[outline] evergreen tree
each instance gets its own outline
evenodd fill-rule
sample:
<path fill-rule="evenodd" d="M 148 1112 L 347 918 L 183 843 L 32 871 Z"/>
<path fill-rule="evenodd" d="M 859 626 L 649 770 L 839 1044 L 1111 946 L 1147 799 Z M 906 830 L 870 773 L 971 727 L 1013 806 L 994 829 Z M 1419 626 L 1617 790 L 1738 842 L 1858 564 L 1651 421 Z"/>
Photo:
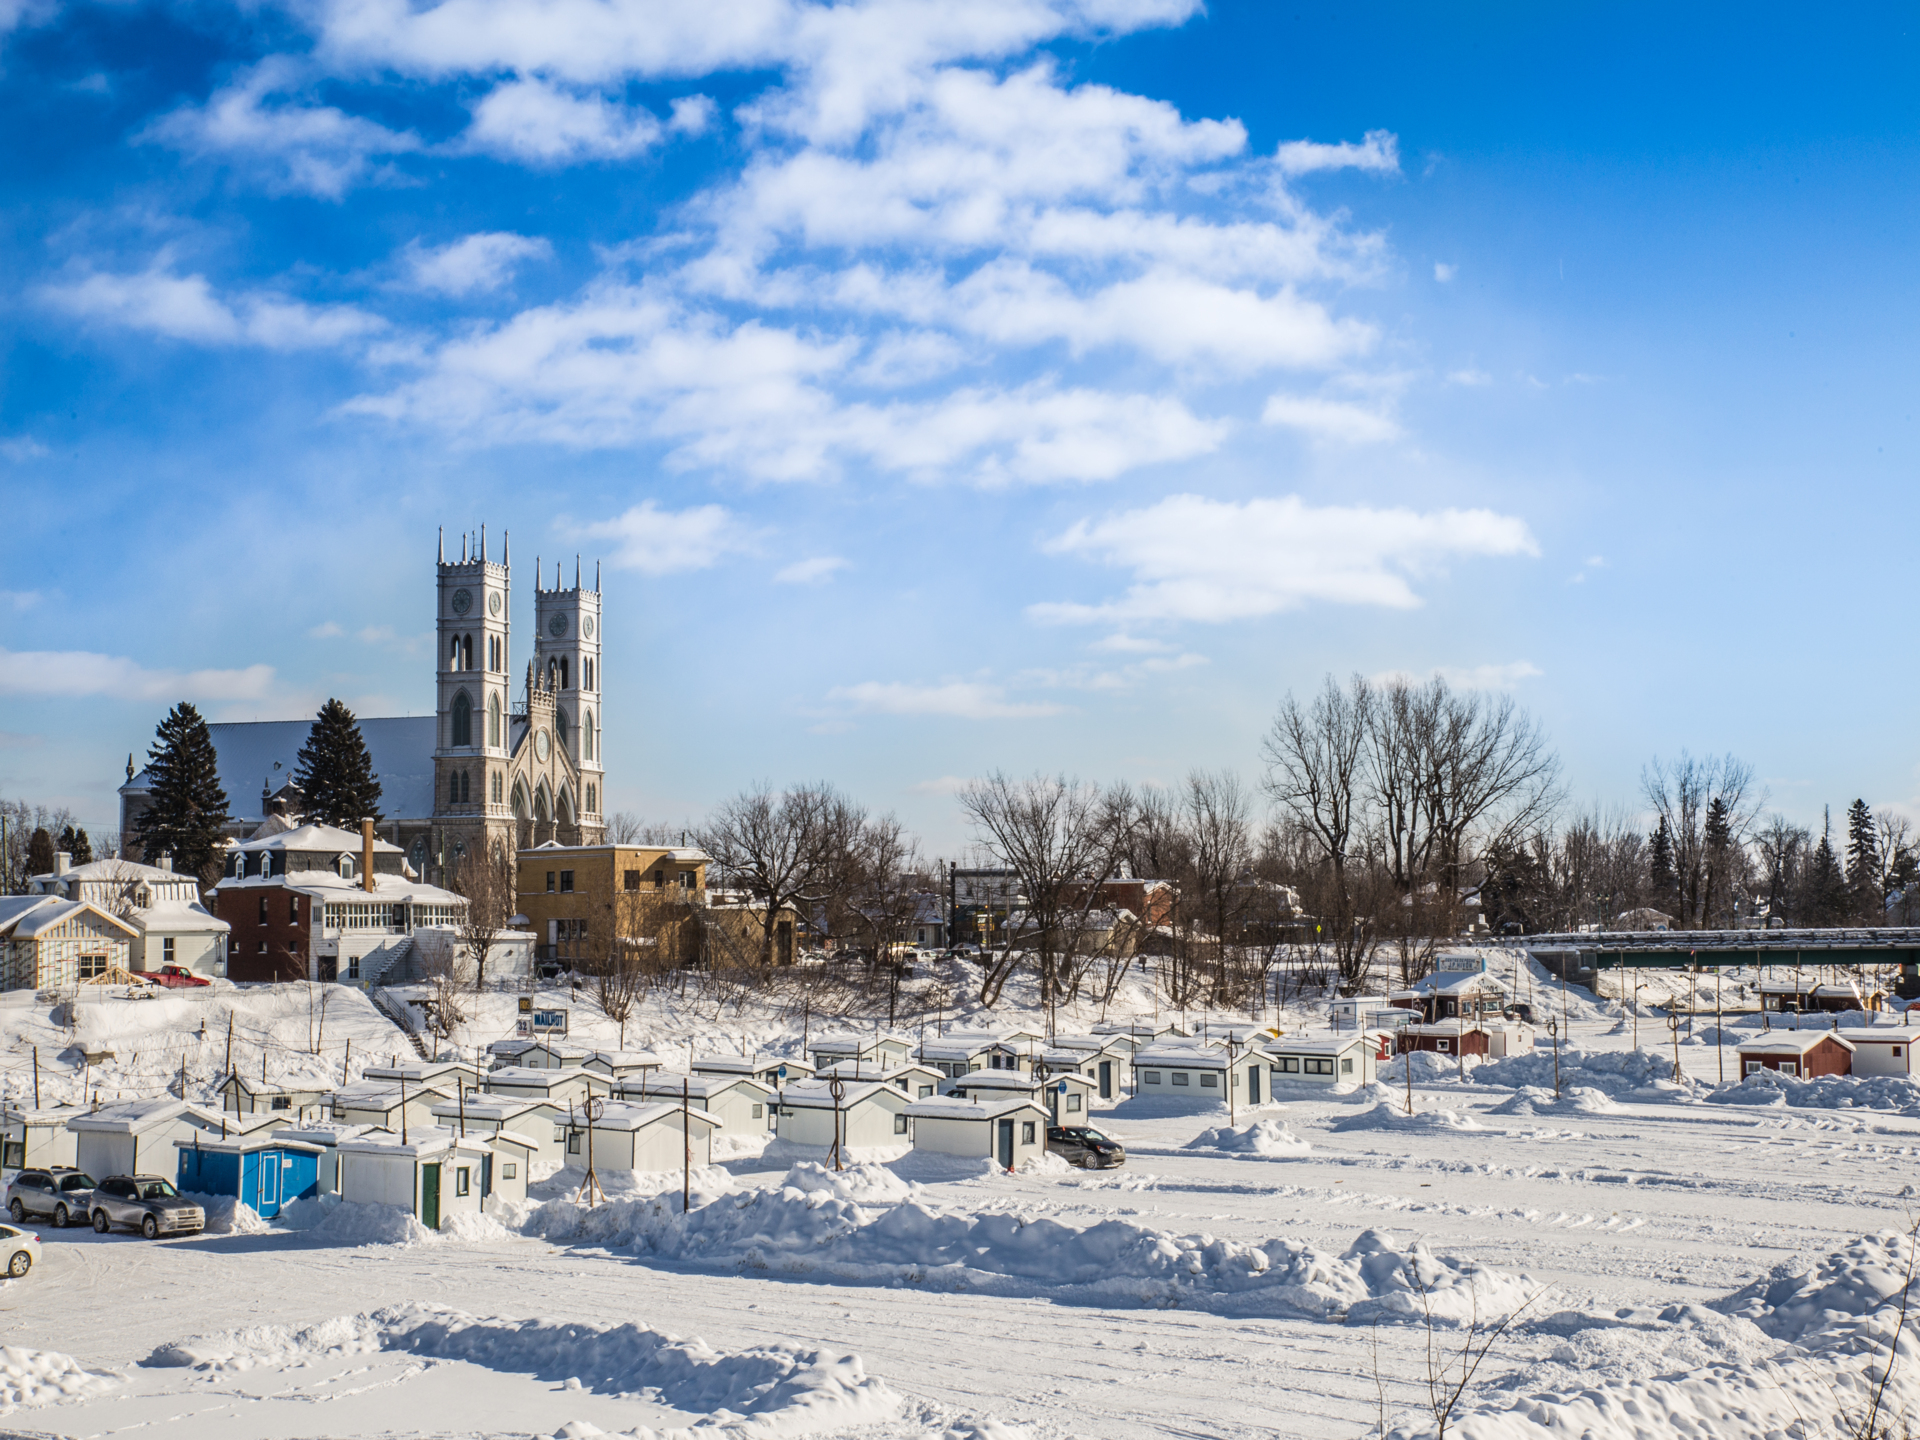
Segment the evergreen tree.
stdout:
<path fill-rule="evenodd" d="M 69 853 L 73 865 L 78 866 L 91 863 L 93 857 L 90 839 L 85 829 L 68 824 L 63 829 L 59 838 L 58 849 Z"/>
<path fill-rule="evenodd" d="M 1831 926 L 1842 920 L 1848 907 L 1848 896 L 1845 876 L 1831 842 L 1830 814 L 1823 811 L 1823 834 L 1812 855 L 1807 870 L 1805 907 L 1808 918 L 1814 926 Z"/>
<path fill-rule="evenodd" d="M 1729 809 L 1723 797 L 1716 795 L 1709 804 L 1703 830 L 1706 866 L 1700 925 L 1710 928 L 1714 926 L 1716 891 L 1725 887 L 1730 897 L 1733 862 L 1733 841 Z"/>
<path fill-rule="evenodd" d="M 204 887 L 212 884 L 223 852 L 222 828 L 229 818 L 227 797 L 218 779 L 217 757 L 206 723 L 192 703 L 180 702 L 159 725 L 147 761 L 152 793 L 149 808 L 137 820 L 135 830 L 147 863 L 154 863 L 162 852 L 170 853 L 175 870 L 199 877 Z"/>
<path fill-rule="evenodd" d="M 1650 863 L 1649 876 L 1654 908 L 1662 908 L 1671 904 L 1678 887 L 1678 878 L 1674 863 L 1672 838 L 1666 819 L 1663 815 L 1650 839 Z"/>
<path fill-rule="evenodd" d="M 26 873 L 29 877 L 51 873 L 55 867 L 55 847 L 52 835 L 45 827 L 38 827 L 32 833 L 29 842 L 26 860 Z"/>
<path fill-rule="evenodd" d="M 357 830 L 362 818 L 380 819 L 381 788 L 354 713 L 337 699 L 329 699 L 321 708 L 297 759 L 294 781 L 302 793 L 306 820 Z"/>
<path fill-rule="evenodd" d="M 1847 887 L 1850 893 L 1854 918 L 1870 923 L 1883 910 L 1885 897 L 1882 888 L 1882 869 L 1877 831 L 1871 811 L 1863 799 L 1856 799 L 1849 808 L 1847 818 Z"/>

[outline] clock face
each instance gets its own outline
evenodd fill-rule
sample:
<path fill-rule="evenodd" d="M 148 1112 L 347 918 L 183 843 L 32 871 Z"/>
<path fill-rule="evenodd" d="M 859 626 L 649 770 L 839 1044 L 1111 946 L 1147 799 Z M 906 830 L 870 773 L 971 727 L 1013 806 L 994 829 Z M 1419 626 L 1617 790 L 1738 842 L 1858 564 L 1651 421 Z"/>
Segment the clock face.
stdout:
<path fill-rule="evenodd" d="M 543 764 L 550 758 L 550 741 L 548 732 L 543 729 L 536 733 L 535 740 L 535 748 L 537 757 Z"/>
<path fill-rule="evenodd" d="M 469 590 L 463 588 L 455 591 L 451 599 L 451 608 L 456 615 L 466 615 L 472 607 L 472 597 Z"/>
<path fill-rule="evenodd" d="M 493 592 L 488 598 L 488 607 L 491 614 L 497 617 L 502 612 L 503 600 L 500 592 Z"/>
<path fill-rule="evenodd" d="M 562 637 L 566 634 L 568 626 L 567 617 L 560 613 L 555 613 L 550 617 L 547 627 L 550 634 L 556 638 Z"/>
<path fill-rule="evenodd" d="M 581 623 L 581 632 L 584 637 L 590 638 L 594 635 L 595 624 L 593 618 L 589 615 L 583 617 Z"/>

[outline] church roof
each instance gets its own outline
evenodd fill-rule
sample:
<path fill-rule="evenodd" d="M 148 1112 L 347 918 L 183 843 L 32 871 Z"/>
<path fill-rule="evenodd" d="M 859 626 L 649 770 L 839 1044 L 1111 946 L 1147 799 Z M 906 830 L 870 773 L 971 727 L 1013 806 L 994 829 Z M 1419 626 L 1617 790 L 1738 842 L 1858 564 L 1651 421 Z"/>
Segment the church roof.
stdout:
<path fill-rule="evenodd" d="M 260 796 L 263 783 L 276 790 L 290 778 L 312 726 L 311 719 L 211 723 L 208 727 L 217 757 L 217 772 L 232 814 L 239 820 L 261 820 Z M 435 746 L 436 716 L 360 718 L 359 726 L 382 789 L 381 810 L 390 819 L 426 819 L 434 813 L 433 753 Z M 121 791 L 139 793 L 150 789 L 149 773 L 143 768 Z"/>

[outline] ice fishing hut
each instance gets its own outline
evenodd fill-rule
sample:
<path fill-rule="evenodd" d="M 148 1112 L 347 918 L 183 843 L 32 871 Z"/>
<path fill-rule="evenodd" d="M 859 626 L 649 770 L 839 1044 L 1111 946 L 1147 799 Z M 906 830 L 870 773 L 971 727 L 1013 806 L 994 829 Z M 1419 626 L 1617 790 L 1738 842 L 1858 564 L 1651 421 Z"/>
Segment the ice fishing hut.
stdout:
<path fill-rule="evenodd" d="M 1271 1089 L 1305 1086 L 1342 1089 L 1368 1084 L 1374 1079 L 1377 1064 L 1386 1057 L 1384 1035 L 1374 1031 L 1348 1032 L 1327 1036 L 1282 1036 L 1267 1041 L 1261 1048 L 1266 1052 Z"/>
<path fill-rule="evenodd" d="M 910 1122 L 915 1151 L 991 1158 L 1004 1169 L 1012 1170 L 1025 1161 L 1045 1155 L 1047 1112 L 1031 1099 L 1011 1096 L 978 1100 L 943 1097 L 914 1101 L 907 1106 L 902 1117 Z"/>
<path fill-rule="evenodd" d="M 909 1128 L 904 1113 L 911 1100 L 899 1089 L 882 1081 L 844 1085 L 841 1098 L 836 1102 L 827 1083 L 816 1081 L 791 1084 L 775 1094 L 777 1138 L 800 1145 L 824 1147 L 832 1145 L 837 1125 L 841 1146 L 848 1148 L 896 1147 L 908 1143 Z"/>
<path fill-rule="evenodd" d="M 0 1170 L 15 1170 L 26 1167 L 74 1166 L 77 1158 L 77 1134 L 68 1127 L 68 1120 L 86 1112 L 79 1105 L 42 1108 L 9 1106 L 0 1109 Z"/>
<path fill-rule="evenodd" d="M 773 1102 L 774 1090 L 749 1077 L 737 1075 L 704 1075 L 675 1072 L 651 1072 L 644 1077 L 618 1083 L 616 1087 L 620 1099 L 679 1104 L 684 1098 L 690 1109 L 705 1113 L 728 1134 L 761 1138 L 770 1127 L 768 1108 Z"/>
<path fill-rule="evenodd" d="M 343 1140 L 357 1137 L 377 1127 L 360 1124 L 345 1124 L 334 1122 L 319 1122 L 303 1126 L 290 1126 L 274 1132 L 275 1139 L 312 1146 L 316 1151 L 316 1189 L 319 1194 L 337 1193 L 337 1146 Z"/>
<path fill-rule="evenodd" d="M 665 1102 L 638 1102 L 604 1101 L 590 1125 L 583 1124 L 569 1133 L 567 1164 L 581 1168 L 587 1163 L 587 1133 L 590 1129 L 594 1170 L 629 1170 L 648 1174 L 686 1169 L 689 1157 L 694 1168 L 710 1165 L 712 1136 L 721 1126 L 716 1119 L 695 1107 Z"/>
<path fill-rule="evenodd" d="M 1842 1028 L 1836 1033 L 1854 1047 L 1850 1073 L 1856 1075 L 1909 1075 L 1913 1074 L 1912 1043 L 1916 1032 L 1902 1027 L 1877 1026 L 1864 1028 Z"/>
<path fill-rule="evenodd" d="M 1852 1073 L 1854 1046 L 1835 1031 L 1793 1031 L 1773 1030 L 1740 1044 L 1737 1051 L 1742 1079 L 1769 1071 L 1790 1077 L 1844 1076 Z"/>
<path fill-rule="evenodd" d="M 285 1203 L 319 1194 L 318 1172 L 322 1146 L 284 1139 L 281 1131 L 265 1131 L 224 1139 L 196 1132 L 191 1140 L 176 1141 L 178 1161 L 175 1182 L 180 1191 L 238 1199 L 264 1218 L 276 1217 Z"/>
<path fill-rule="evenodd" d="M 173 1169 L 172 1150 L 175 1140 L 188 1140 L 201 1130 L 186 1102 L 172 1099 L 146 1099 L 116 1102 L 72 1115 L 66 1123 L 76 1136 L 76 1167 L 98 1178 L 143 1173 L 164 1175 Z"/>
<path fill-rule="evenodd" d="M 1136 1052 L 1133 1058 L 1137 1096 L 1182 1099 L 1226 1105 L 1230 1093 L 1235 1104 L 1260 1104 L 1266 1101 L 1265 1073 L 1267 1062 L 1265 1052 L 1255 1046 L 1230 1055 L 1226 1048 L 1189 1042 L 1153 1044 Z"/>
<path fill-rule="evenodd" d="M 337 1143 L 339 1193 L 343 1202 L 401 1206 L 431 1229 L 437 1229 L 454 1214 L 480 1213 L 493 1146 L 486 1140 L 473 1135 L 463 1139 L 445 1129 L 414 1129 L 405 1140 L 394 1132 L 376 1129 Z"/>

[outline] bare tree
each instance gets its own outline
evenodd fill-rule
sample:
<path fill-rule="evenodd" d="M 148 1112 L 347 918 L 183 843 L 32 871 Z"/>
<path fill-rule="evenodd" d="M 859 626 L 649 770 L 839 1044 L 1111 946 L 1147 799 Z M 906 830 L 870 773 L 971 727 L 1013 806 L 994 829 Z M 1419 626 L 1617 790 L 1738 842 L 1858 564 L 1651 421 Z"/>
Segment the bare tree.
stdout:
<path fill-rule="evenodd" d="M 1254 898 L 1251 873 L 1254 850 L 1249 796 L 1238 776 L 1228 769 L 1215 772 L 1193 771 L 1186 779 L 1183 808 L 1193 859 L 1188 912 L 1204 917 L 1214 961 L 1213 996 L 1216 1005 L 1230 1004 L 1240 998 L 1233 962 L 1240 941 L 1243 918 Z"/>
<path fill-rule="evenodd" d="M 1668 765 L 1656 756 L 1642 772 L 1642 791 L 1649 805 L 1667 824 L 1680 891 L 1681 927 L 1694 929 L 1709 922 L 1713 897 L 1716 854 L 1743 843 L 1768 797 L 1756 786 L 1751 765 L 1730 756 L 1695 758 L 1683 749 L 1678 760 Z M 1709 829 L 1722 830 L 1726 839 L 1718 842 Z"/>
<path fill-rule="evenodd" d="M 777 794 L 765 783 L 725 801 L 702 832 L 701 841 L 727 885 L 747 891 L 758 913 L 761 932 L 759 963 L 764 970 L 774 964 L 775 938 L 782 913 L 791 906 L 803 914 L 830 898 L 839 864 L 845 857 L 845 842 L 853 807 L 825 782 L 798 786 Z"/>
<path fill-rule="evenodd" d="M 1036 956 L 1042 1002 L 1050 1010 L 1066 993 L 1056 969 L 1062 952 L 1063 926 L 1075 913 L 1083 916 L 1101 903 L 1104 885 L 1118 873 L 1138 808 L 1131 792 L 1122 787 L 1107 789 L 1065 778 L 1040 775 L 1017 781 L 999 772 L 971 783 L 959 794 L 960 804 L 985 848 L 1021 881 L 1027 932 Z M 994 1005 L 1014 966 L 1012 936 L 1001 964 L 986 966 L 980 1001 Z"/>
<path fill-rule="evenodd" d="M 517 866 L 505 843 L 497 841 L 483 848 L 477 847 L 460 856 L 451 868 L 450 887 L 468 901 L 453 927 L 461 943 L 474 960 L 474 989 L 483 989 L 491 950 L 518 911 Z"/>

